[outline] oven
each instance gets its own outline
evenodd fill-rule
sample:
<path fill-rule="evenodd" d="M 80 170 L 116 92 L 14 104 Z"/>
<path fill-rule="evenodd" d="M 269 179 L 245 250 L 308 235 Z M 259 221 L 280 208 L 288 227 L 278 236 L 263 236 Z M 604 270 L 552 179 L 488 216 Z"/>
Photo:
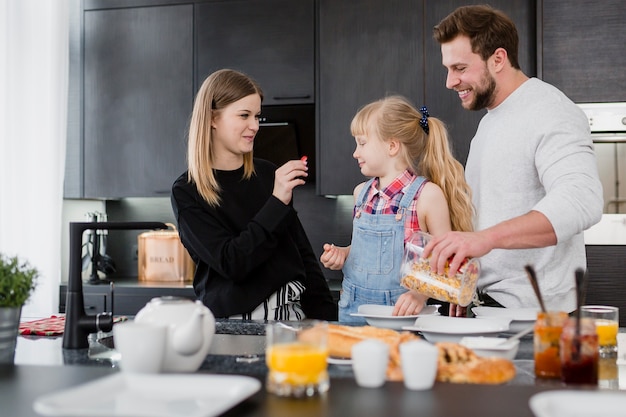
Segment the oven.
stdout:
<path fill-rule="evenodd" d="M 626 101 L 616 103 L 578 103 L 579 107 L 584 111 L 588 118 L 598 164 L 600 178 L 604 189 L 604 213 L 626 213 Z"/>

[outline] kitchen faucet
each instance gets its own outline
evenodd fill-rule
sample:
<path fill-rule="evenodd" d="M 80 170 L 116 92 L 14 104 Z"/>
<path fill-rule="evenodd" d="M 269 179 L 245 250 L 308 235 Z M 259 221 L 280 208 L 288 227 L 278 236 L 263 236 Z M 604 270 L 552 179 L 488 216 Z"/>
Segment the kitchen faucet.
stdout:
<path fill-rule="evenodd" d="M 85 314 L 82 279 L 81 273 L 82 269 L 82 235 L 85 230 L 131 230 L 154 229 L 169 229 L 166 224 L 159 222 L 70 222 L 70 237 L 69 244 L 70 260 L 67 290 L 65 323 L 63 341 L 63 349 L 79 349 L 89 347 L 88 334 L 100 331 L 108 332 L 112 330 L 113 324 L 113 317 L 111 312 L 92 315 Z"/>

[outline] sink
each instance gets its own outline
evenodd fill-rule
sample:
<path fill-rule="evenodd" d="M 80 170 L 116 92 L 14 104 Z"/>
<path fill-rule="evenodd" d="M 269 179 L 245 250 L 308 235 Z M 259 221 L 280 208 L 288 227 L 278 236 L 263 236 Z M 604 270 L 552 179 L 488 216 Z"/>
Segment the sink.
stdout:
<path fill-rule="evenodd" d="M 244 335 L 222 334 L 214 334 L 209 354 L 216 355 L 244 356 L 264 354 L 265 350 L 265 335 Z M 115 348 L 113 335 L 98 338 L 98 343 L 109 349 Z"/>
<path fill-rule="evenodd" d="M 115 348 L 114 343 L 113 336 L 106 336 L 98 339 L 98 343 L 99 343 L 105 347 L 110 349 L 114 349 Z"/>

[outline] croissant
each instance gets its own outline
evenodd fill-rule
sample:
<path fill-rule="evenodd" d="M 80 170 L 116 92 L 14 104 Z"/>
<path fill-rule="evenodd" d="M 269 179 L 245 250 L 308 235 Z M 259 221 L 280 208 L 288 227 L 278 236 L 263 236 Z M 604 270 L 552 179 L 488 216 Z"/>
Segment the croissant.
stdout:
<path fill-rule="evenodd" d="M 437 381 L 444 382 L 481 384 L 502 384 L 514 378 L 516 373 L 514 364 L 509 360 L 501 358 L 488 358 L 480 357 L 474 353 L 471 349 L 456 343 L 442 343 L 436 343 L 439 351 L 437 377 Z"/>

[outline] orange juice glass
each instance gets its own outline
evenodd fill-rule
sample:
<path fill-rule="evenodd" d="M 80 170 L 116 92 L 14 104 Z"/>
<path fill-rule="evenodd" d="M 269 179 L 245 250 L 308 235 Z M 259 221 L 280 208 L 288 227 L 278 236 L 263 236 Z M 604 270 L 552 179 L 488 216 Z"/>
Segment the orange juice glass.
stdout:
<path fill-rule="evenodd" d="M 617 356 L 617 335 L 619 328 L 619 309 L 615 306 L 587 305 L 581 307 L 581 317 L 591 318 L 595 321 L 596 331 L 598 336 L 599 352 L 601 358 L 612 358 Z"/>
<path fill-rule="evenodd" d="M 298 397 L 309 397 L 326 392 L 329 388 L 329 380 L 327 370 L 328 345 L 328 326 L 327 322 L 315 320 L 305 320 L 300 322 L 274 322 L 267 325 L 266 330 L 266 363 L 268 367 L 267 386 L 268 391 L 279 396 Z"/>

